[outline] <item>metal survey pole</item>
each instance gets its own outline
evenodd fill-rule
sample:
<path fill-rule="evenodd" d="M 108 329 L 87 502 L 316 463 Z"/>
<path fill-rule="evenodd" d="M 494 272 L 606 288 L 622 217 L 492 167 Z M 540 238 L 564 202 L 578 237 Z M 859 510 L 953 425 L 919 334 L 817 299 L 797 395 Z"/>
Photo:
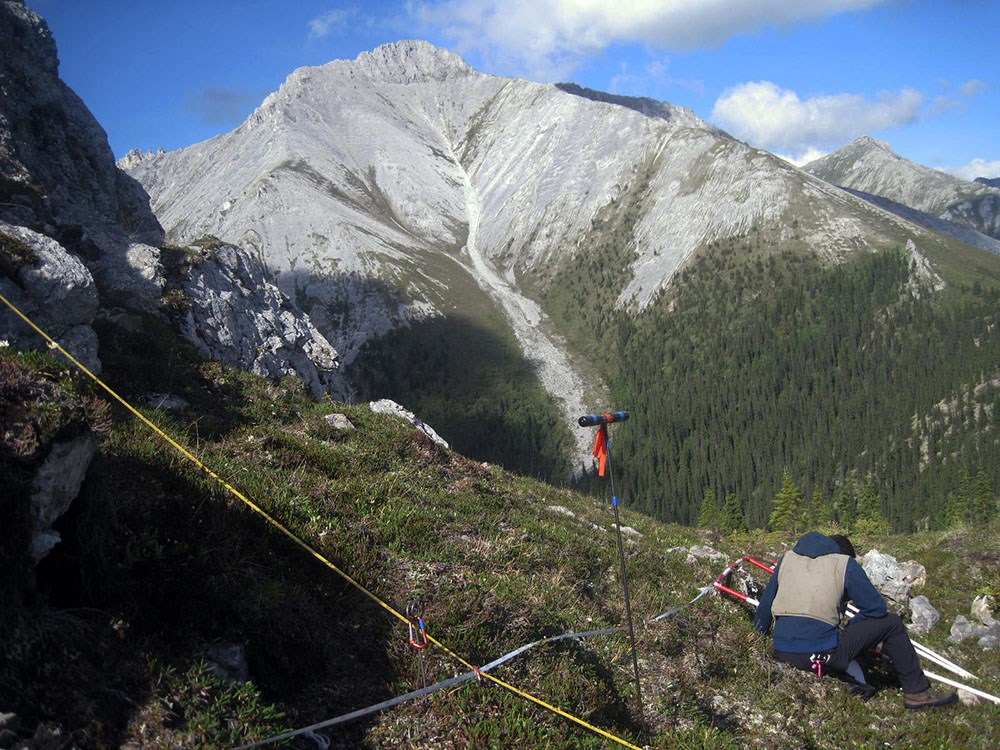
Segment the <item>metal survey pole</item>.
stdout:
<path fill-rule="evenodd" d="M 599 458 L 599 475 L 603 476 L 607 467 L 610 480 L 621 575 L 627 620 L 627 631 L 629 636 L 636 689 L 636 699 L 640 716 L 643 712 L 643 707 L 635 638 L 627 577 L 626 564 L 619 512 L 619 502 L 616 490 L 607 428 L 608 424 L 627 420 L 629 416 L 628 412 L 611 412 L 598 415 L 586 415 L 579 418 L 578 422 L 581 427 L 599 425 L 594 451 L 594 456 Z"/>

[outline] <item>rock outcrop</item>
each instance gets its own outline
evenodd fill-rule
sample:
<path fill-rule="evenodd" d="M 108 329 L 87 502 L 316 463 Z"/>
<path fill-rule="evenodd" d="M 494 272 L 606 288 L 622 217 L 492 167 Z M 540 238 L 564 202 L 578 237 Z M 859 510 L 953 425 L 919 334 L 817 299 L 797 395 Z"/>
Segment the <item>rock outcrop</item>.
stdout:
<path fill-rule="evenodd" d="M 221 242 L 210 250 L 204 250 L 197 261 L 190 266 L 182 282 L 181 297 L 174 302 L 183 309 L 179 329 L 206 358 L 217 360 L 272 379 L 293 375 L 300 377 L 315 395 L 326 393 L 343 398 L 345 388 L 339 375 L 337 353 L 304 313 L 294 306 L 266 277 L 263 267 L 248 252 Z"/>
<path fill-rule="evenodd" d="M 92 275 L 80 260 L 71 255 L 56 241 L 29 229 L 0 221 L 0 292 L 90 370 L 100 374 L 101 364 L 98 358 L 98 339 L 92 324 L 98 309 L 98 295 Z M 0 337 L 10 345 L 23 349 L 44 349 L 46 342 L 5 305 L 0 305 Z"/>
<path fill-rule="evenodd" d="M 162 242 L 163 231 L 149 207 L 149 198 L 137 182 L 118 169 L 105 132 L 78 96 L 59 78 L 56 45 L 46 22 L 21 3 L 0 2 L 0 82 L 4 95 L 0 100 L 0 218 L 53 236 L 95 271 L 127 268 L 126 256 L 132 243 L 156 245 Z"/>
<path fill-rule="evenodd" d="M 0 219 L 0 234 L 27 246 L 31 262 L 8 263 L 0 272 L 0 286 L 40 325 L 88 367 L 98 372 L 97 336 L 90 325 L 99 307 L 139 310 L 155 314 L 168 313 L 178 282 L 171 283 L 164 263 L 163 230 L 151 210 L 145 190 L 117 166 L 104 131 L 77 95 L 59 79 L 56 44 L 45 22 L 21 3 L 0 0 Z M 304 313 L 292 305 L 266 278 L 256 257 L 229 246 L 196 267 L 179 285 L 186 300 L 181 330 L 204 355 L 271 378 L 298 374 L 314 393 L 344 394 L 336 372 L 339 356 Z M 0 310 L 0 335 L 20 347 L 41 345 L 41 338 L 22 327 L 7 310 Z"/>
<path fill-rule="evenodd" d="M 104 131 L 80 99 L 59 79 L 55 41 L 45 22 L 22 3 L 0 0 L 0 293 L 92 373 L 101 374 L 95 318 L 126 319 L 141 327 L 139 311 L 171 318 L 205 356 L 272 378 L 295 374 L 316 394 L 342 395 L 336 352 L 303 312 L 293 306 L 266 277 L 261 264 L 249 253 L 227 245 L 200 254 L 181 279 L 164 265 L 163 230 L 149 207 L 149 197 L 136 181 L 118 168 Z M 39 561 L 60 539 L 52 526 L 77 495 L 98 445 L 80 406 L 59 386 L 11 359 L 3 364 L 0 394 L 0 459 L 17 467 L 18 487 L 0 489 L 2 517 L 17 519 L 18 529 L 7 534 L 19 560 Z M 0 346 L 18 349 L 44 349 L 47 341 L 5 304 L 0 304 Z"/>

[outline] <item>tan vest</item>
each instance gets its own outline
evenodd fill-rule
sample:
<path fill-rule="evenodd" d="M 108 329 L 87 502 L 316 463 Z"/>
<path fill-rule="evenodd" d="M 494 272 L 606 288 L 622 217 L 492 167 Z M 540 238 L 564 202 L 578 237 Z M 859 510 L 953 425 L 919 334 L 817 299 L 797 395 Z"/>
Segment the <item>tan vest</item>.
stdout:
<path fill-rule="evenodd" d="M 772 604 L 772 615 L 777 616 L 793 616 L 806 617 L 822 621 L 834 626 L 839 624 L 841 616 L 841 602 L 844 594 L 846 569 L 850 557 L 842 554 L 829 554 L 814 558 L 788 552 L 783 557 L 778 570 L 778 590 Z"/>

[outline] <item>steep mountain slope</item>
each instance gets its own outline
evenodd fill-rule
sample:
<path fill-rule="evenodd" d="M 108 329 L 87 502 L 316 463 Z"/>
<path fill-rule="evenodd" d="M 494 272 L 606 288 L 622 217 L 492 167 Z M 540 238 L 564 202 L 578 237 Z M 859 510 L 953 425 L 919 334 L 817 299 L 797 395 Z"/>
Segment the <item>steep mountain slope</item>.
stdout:
<path fill-rule="evenodd" d="M 830 154 L 805 165 L 804 170 L 832 184 L 881 197 L 942 219 L 962 224 L 994 238 L 1000 238 L 1000 189 L 978 182 L 969 182 L 906 160 L 895 154 L 887 144 L 865 136 Z"/>
<path fill-rule="evenodd" d="M 8 490 L 0 533 L 5 564 L 0 586 L 2 743 L 12 747 L 235 747 L 366 708 L 469 670 L 435 644 L 420 655 L 408 644 L 408 627 L 233 497 L 125 412 L 96 409 L 84 386 L 53 359 L 0 350 L 0 411 L 26 406 L 52 429 L 84 419 L 100 423 L 101 445 L 76 507 L 58 526 L 63 539 L 32 577 L 23 573 L 21 525 L 6 522 L 29 485 L 10 456 L 11 436 L 0 436 L 0 473 Z M 529 480 L 454 454 L 403 422 L 368 410 L 313 399 L 291 378 L 277 384 L 213 363 L 197 362 L 183 344 L 167 335 L 156 341 L 162 359 L 172 351 L 171 390 L 191 405 L 179 415 L 157 407 L 145 412 L 287 529 L 398 612 L 423 598 L 428 633 L 478 666 L 543 638 L 624 625 L 612 510 L 605 491 L 603 501 Z M 723 540 L 625 510 L 627 564 L 641 673 L 642 709 L 637 708 L 627 639 L 623 631 L 542 644 L 490 671 L 523 693 L 507 692 L 484 677 L 319 731 L 337 747 L 495 747 L 606 748 L 615 743 L 524 698 L 526 692 L 634 745 L 656 747 L 787 747 L 789 739 L 816 748 L 883 745 L 989 748 L 1000 706 L 959 706 L 946 715 L 909 715 L 884 668 L 866 665 L 879 694 L 863 704 L 838 683 L 779 665 L 770 658 L 770 641 L 754 634 L 748 610 L 709 595 L 671 617 L 652 619 L 690 601 L 733 559 L 750 552 L 772 560 L 791 537 L 742 534 Z M 971 610 L 972 591 L 992 586 L 1000 543 L 995 524 L 942 534 L 871 539 L 855 535 L 859 551 L 871 547 L 927 565 L 926 595 L 943 616 L 927 643 L 980 676 L 974 686 L 996 694 L 1000 668 L 988 649 L 947 643 L 948 625 Z M 124 345 L 101 353 L 115 391 L 131 398 L 144 392 L 145 351 Z M 43 384 L 28 401 L 20 397 L 31 383 Z M 300 736 L 290 747 L 311 748 L 315 741 Z"/>
<path fill-rule="evenodd" d="M 205 238 L 195 247 L 163 246 L 163 230 L 150 209 L 149 198 L 138 183 L 118 168 L 103 129 L 80 99 L 60 78 L 56 44 L 44 20 L 19 2 L 0 2 L 0 263 L 0 288 L 6 298 L 34 317 L 73 354 L 98 372 L 97 337 L 92 326 L 96 317 L 138 327 L 138 314 L 171 317 L 205 354 L 272 377 L 294 374 L 304 379 L 316 393 L 342 393 L 335 352 L 300 309 L 295 308 L 278 290 L 265 282 L 261 263 L 241 249 L 222 249 L 222 243 Z M 43 347 L 45 343 L 5 306 L 0 309 L 0 339 L 29 348 Z M 226 321 L 233 330 L 218 331 L 220 321 Z"/>
<path fill-rule="evenodd" d="M 514 334 L 526 358 L 535 363 L 566 424 L 584 407 L 603 408 L 596 369 L 574 363 L 591 351 L 571 330 L 581 308 L 596 304 L 584 297 L 553 321 L 537 303 L 581 261 L 611 267 L 611 279 L 591 287 L 600 304 L 637 312 L 650 303 L 692 256 L 709 246 L 757 231 L 773 245 L 835 263 L 878 248 L 905 247 L 932 258 L 952 255 L 942 239 L 803 174 L 773 156 L 730 139 L 681 112 L 576 91 L 476 73 L 453 54 L 420 42 L 400 42 L 349 60 L 297 71 L 237 130 L 177 152 L 128 156 L 122 165 L 148 189 L 156 212 L 171 238 L 188 241 L 207 232 L 254 249 L 282 289 L 301 304 L 363 382 L 385 384 L 387 333 L 407 324 L 426 330 L 463 318 L 505 337 Z M 448 430 L 453 414 L 427 414 L 429 392 L 408 392 L 408 403 Z M 414 371 L 421 355 L 413 351 L 397 364 Z M 585 458 L 590 447 L 576 434 L 576 457 Z M 468 443 L 453 437 L 452 444 L 468 451 Z"/>
<path fill-rule="evenodd" d="M 469 670 L 435 643 L 420 654 L 409 645 L 407 626 L 246 507 L 122 410 L 95 412 L 88 389 L 54 359 L 0 350 L 0 414 L 27 407 L 52 431 L 85 418 L 101 422 L 102 444 L 74 510 L 58 524 L 63 540 L 32 576 L 24 574 L 22 526 L 8 521 L 28 484 L 11 452 L 29 430 L 0 434 L 0 477 L 4 478 L 0 628 L 5 658 L 0 661 L 0 744 L 18 748 L 236 747 L 366 708 Z M 399 613 L 422 598 L 428 634 L 478 666 L 543 638 L 624 625 L 611 503 L 505 473 L 442 448 L 417 429 L 385 415 L 313 399 L 292 379 L 277 384 L 213 363 L 197 362 L 182 342 L 165 335 L 152 340 L 137 337 L 101 351 L 111 385 L 130 399 L 149 363 L 173 356 L 170 390 L 191 405 L 179 414 L 153 408 L 145 412 L 286 528 Z M 304 749 L 329 739 L 334 748 L 446 747 L 607 748 L 617 744 L 524 698 L 526 693 L 636 746 L 693 748 L 746 747 L 954 747 L 991 750 L 999 706 L 956 706 L 945 714 L 907 712 L 885 668 L 865 665 L 880 693 L 864 704 L 831 677 L 822 681 L 772 661 L 769 641 L 754 634 L 748 610 L 710 595 L 670 617 L 652 619 L 692 600 L 731 560 L 749 552 L 771 560 L 792 537 L 742 534 L 723 540 L 624 510 L 629 587 L 634 615 L 643 704 L 637 708 L 627 637 L 622 631 L 537 645 L 489 672 L 523 692 L 514 695 L 483 677 L 318 731 L 320 739 L 298 737 L 287 746 Z M 870 547 L 927 565 L 926 595 L 943 616 L 926 643 L 979 675 L 975 687 L 997 694 L 1000 669 L 991 649 L 946 642 L 949 625 L 970 612 L 972 592 L 994 586 L 1000 541 L 995 524 L 911 537 L 854 538 L 861 553 Z"/>

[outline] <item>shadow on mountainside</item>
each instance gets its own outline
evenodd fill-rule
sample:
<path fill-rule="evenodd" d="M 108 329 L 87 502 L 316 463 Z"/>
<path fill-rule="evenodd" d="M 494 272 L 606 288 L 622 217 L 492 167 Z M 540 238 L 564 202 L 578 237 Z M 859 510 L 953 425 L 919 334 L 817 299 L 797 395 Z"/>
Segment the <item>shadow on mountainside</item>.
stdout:
<path fill-rule="evenodd" d="M 559 407 L 539 381 L 535 365 L 523 355 L 513 338 L 507 340 L 462 315 L 428 319 L 366 343 L 347 373 L 364 399 L 390 398 L 404 405 L 433 427 L 458 452 L 475 459 L 495 463 L 517 473 L 561 484 L 570 475 L 569 454 L 573 440 Z"/>

